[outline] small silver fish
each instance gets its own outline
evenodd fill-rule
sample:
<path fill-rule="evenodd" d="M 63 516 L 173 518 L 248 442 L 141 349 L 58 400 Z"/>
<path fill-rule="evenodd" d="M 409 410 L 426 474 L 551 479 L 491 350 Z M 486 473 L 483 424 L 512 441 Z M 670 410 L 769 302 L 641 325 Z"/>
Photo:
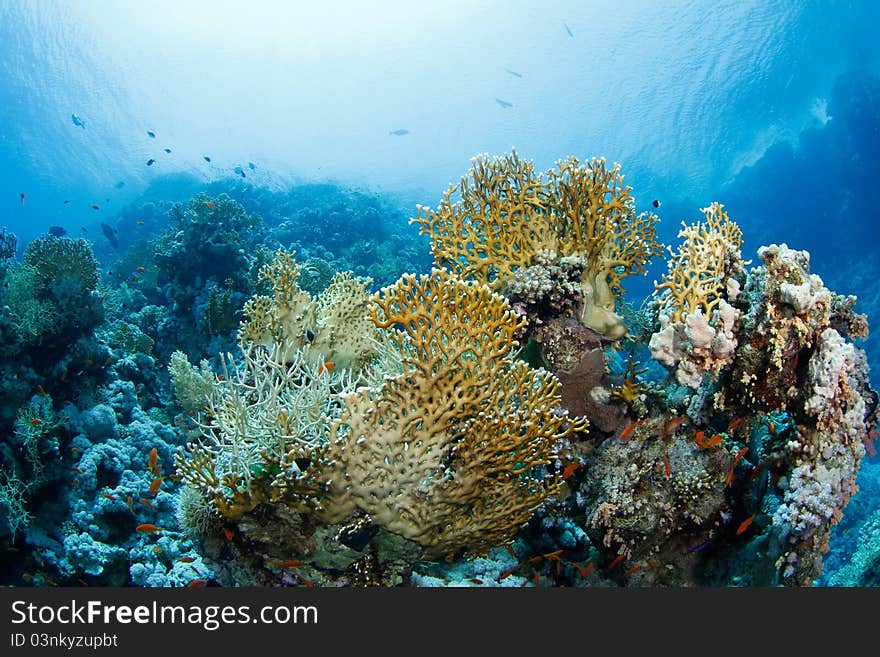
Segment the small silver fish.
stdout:
<path fill-rule="evenodd" d="M 407 135 L 410 131 L 407 129 L 400 128 L 402 129 L 397 129 L 389 132 L 390 135 L 401 136 Z"/>
<path fill-rule="evenodd" d="M 72 114 L 71 119 L 74 125 L 81 128 L 85 129 L 85 124 L 76 114 Z"/>
<path fill-rule="evenodd" d="M 524 77 L 523 76 L 522 74 L 516 71 L 506 68 L 504 68 L 505 71 L 511 75 L 520 78 Z"/>
<path fill-rule="evenodd" d="M 505 108 L 512 107 L 512 103 L 506 101 L 498 98 L 496 97 L 495 99 L 498 104 L 503 108 Z"/>

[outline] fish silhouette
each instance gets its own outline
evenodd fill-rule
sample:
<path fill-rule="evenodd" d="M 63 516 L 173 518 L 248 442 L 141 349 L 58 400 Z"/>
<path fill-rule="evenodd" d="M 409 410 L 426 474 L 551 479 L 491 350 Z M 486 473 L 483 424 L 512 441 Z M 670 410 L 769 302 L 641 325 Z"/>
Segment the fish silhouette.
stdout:
<path fill-rule="evenodd" d="M 118 249 L 118 242 L 116 234 L 118 232 L 114 228 L 104 222 L 101 222 L 100 225 L 102 231 L 104 235 L 113 247 L 114 249 Z"/>
<path fill-rule="evenodd" d="M 563 21 L 563 25 L 565 29 L 569 36 L 573 38 L 573 33 L 569 26 Z"/>
<path fill-rule="evenodd" d="M 402 136 L 406 135 L 410 133 L 411 132 L 407 129 L 400 128 L 389 132 L 389 135 Z"/>
<path fill-rule="evenodd" d="M 85 129 L 85 124 L 76 114 L 72 114 L 71 117 L 72 123 L 76 126 Z"/>
<path fill-rule="evenodd" d="M 524 77 L 523 76 L 522 74 L 516 71 L 507 68 L 503 69 L 511 75 L 520 78 Z"/>
<path fill-rule="evenodd" d="M 512 103 L 506 101 L 498 98 L 496 97 L 495 99 L 498 104 L 503 108 L 505 108 L 512 107 Z"/>

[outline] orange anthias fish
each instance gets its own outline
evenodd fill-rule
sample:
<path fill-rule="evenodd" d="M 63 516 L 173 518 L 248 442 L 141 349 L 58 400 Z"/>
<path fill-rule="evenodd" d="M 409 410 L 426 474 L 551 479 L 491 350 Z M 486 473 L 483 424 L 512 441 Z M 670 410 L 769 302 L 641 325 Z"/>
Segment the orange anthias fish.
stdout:
<path fill-rule="evenodd" d="M 318 366 L 317 372 L 319 375 L 328 372 L 332 371 L 335 367 L 335 362 L 331 361 L 327 361 Z"/>
<path fill-rule="evenodd" d="M 211 201 L 204 201 L 204 205 L 206 205 L 209 209 L 213 211 L 217 209 L 216 204 Z"/>
<path fill-rule="evenodd" d="M 156 495 L 159 490 L 165 477 L 159 476 L 152 482 L 149 491 L 149 495 Z"/>
<path fill-rule="evenodd" d="M 158 452 L 156 447 L 154 447 L 149 451 L 148 467 L 148 471 L 152 472 L 156 465 L 158 457 Z"/>
<path fill-rule="evenodd" d="M 667 422 L 664 428 L 664 436 L 673 435 L 681 426 L 688 418 L 685 416 L 679 416 L 671 419 Z"/>
<path fill-rule="evenodd" d="M 148 523 L 144 523 L 139 525 L 135 528 L 137 532 L 142 533 L 153 533 L 162 531 L 161 528 L 153 524 Z"/>
<path fill-rule="evenodd" d="M 752 523 L 756 517 L 757 513 L 755 513 L 741 523 L 736 531 L 736 535 L 740 535 L 747 530 Z"/>
<path fill-rule="evenodd" d="M 703 431 L 701 431 L 696 434 L 695 439 L 696 444 L 702 449 L 706 449 L 717 445 L 721 443 L 723 437 L 718 433 L 707 439 Z"/>
<path fill-rule="evenodd" d="M 510 576 L 519 568 L 519 564 L 518 564 L 511 567 L 505 571 L 498 577 L 498 582 Z"/>
<path fill-rule="evenodd" d="M 589 562 L 587 566 L 585 567 L 573 562 L 567 562 L 578 570 L 580 575 L 584 578 L 588 577 L 594 569 L 594 565 L 593 562 Z"/>
<path fill-rule="evenodd" d="M 637 423 L 634 422 L 628 425 L 621 433 L 618 440 L 625 441 L 630 437 L 633 432 L 635 428 Z"/>
<path fill-rule="evenodd" d="M 581 465 L 577 463 L 572 463 L 565 468 L 562 474 L 562 478 L 565 479 L 569 478 Z"/>
<path fill-rule="evenodd" d="M 736 454 L 726 479 L 726 485 L 730 485 L 732 482 L 736 466 L 742 458 L 748 451 L 749 447 L 744 447 Z"/>
<path fill-rule="evenodd" d="M 208 580 L 202 579 L 196 579 L 191 581 L 187 584 L 187 588 L 201 588 L 206 586 Z"/>
<path fill-rule="evenodd" d="M 268 562 L 272 565 L 279 568 L 289 568 L 301 566 L 301 562 L 297 560 L 287 560 L 285 561 L 276 561 Z"/>

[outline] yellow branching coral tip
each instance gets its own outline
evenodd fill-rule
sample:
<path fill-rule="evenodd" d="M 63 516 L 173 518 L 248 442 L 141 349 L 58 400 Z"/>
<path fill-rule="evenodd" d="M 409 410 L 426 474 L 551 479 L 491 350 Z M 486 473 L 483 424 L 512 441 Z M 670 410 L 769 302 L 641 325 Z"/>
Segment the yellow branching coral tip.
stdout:
<path fill-rule="evenodd" d="M 614 339 L 626 333 L 623 321 L 615 312 L 616 302 L 624 292 L 620 281 L 626 276 L 645 272 L 647 260 L 661 254 L 662 247 L 656 240 L 656 216 L 648 213 L 636 214 L 629 187 L 625 187 L 619 165 L 608 168 L 604 159 L 598 158 L 582 163 L 573 157 L 558 162 L 556 169 L 547 172 L 546 178 L 514 153 L 491 159 L 486 155 L 475 158 L 471 169 L 457 186 L 450 187 L 436 210 L 420 206 L 414 222 L 421 224 L 421 233 L 431 235 L 433 254 L 438 265 L 451 268 L 463 277 L 488 284 L 495 290 L 503 291 L 515 271 L 532 265 L 536 252 L 554 252 L 558 257 L 582 255 L 587 263 L 582 278 L 584 308 L 581 319 L 584 324 Z"/>
<path fill-rule="evenodd" d="M 337 522 L 364 515 L 390 531 L 422 544 L 429 559 L 463 551 L 481 553 L 507 542 L 561 483 L 558 476 L 549 474 L 545 468 L 557 459 L 557 443 L 572 432 L 586 428 L 586 420 L 569 418 L 560 409 L 559 382 L 551 373 L 534 369 L 510 356 L 522 322 L 505 299 L 481 283 L 463 280 L 448 271 L 435 269 L 430 276 L 405 276 L 376 296 L 373 318 L 377 326 L 392 329 L 407 346 L 403 375 L 388 379 L 378 388 L 363 388 L 345 397 L 343 414 L 332 426 L 327 460 L 308 475 L 329 485 L 319 511 L 327 521 Z"/>
<path fill-rule="evenodd" d="M 701 210 L 705 217 L 705 222 L 688 225 L 682 223 L 683 228 L 678 235 L 684 240 L 668 263 L 668 270 L 662 282 L 656 286 L 655 294 L 668 290 L 666 294 L 659 297 L 660 308 L 668 311 L 674 321 L 679 322 L 692 312 L 699 308 L 707 318 L 721 299 L 726 272 L 731 259 L 738 258 L 743 241 L 742 233 L 737 224 L 730 219 L 722 204 L 714 202 Z"/>

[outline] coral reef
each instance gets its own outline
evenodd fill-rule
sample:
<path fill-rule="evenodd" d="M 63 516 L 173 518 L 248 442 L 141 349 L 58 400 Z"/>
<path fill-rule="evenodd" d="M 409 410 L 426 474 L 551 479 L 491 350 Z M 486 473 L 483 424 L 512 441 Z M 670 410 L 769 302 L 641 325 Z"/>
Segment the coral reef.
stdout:
<path fill-rule="evenodd" d="M 244 324 L 242 331 L 246 374 L 225 375 L 214 387 L 201 429 L 206 440 L 188 445 L 188 453 L 176 459 L 183 480 L 207 499 L 226 523 L 234 522 L 243 541 L 265 543 L 280 530 L 288 535 L 283 544 L 325 581 L 333 581 L 326 569 L 328 559 L 353 577 L 366 549 L 376 549 L 374 557 L 388 566 L 401 553 L 433 558 L 466 552 L 478 554 L 510 540 L 538 506 L 558 490 L 560 481 L 547 470 L 555 463 L 564 438 L 586 426 L 582 420 L 571 421 L 561 409 L 555 378 L 511 358 L 521 324 L 505 300 L 483 285 L 463 281 L 443 269 L 427 277 L 406 276 L 374 298 L 367 315 L 373 330 L 390 330 L 400 361 L 396 376 L 374 377 L 373 385 L 355 389 L 341 367 L 325 373 L 307 361 L 312 345 L 303 345 L 291 356 L 289 337 L 282 332 L 270 348 L 253 343 Z M 290 285 L 278 286 L 276 297 L 290 301 Z M 336 535 L 344 548 L 330 548 L 325 542 Z M 290 263 L 281 253 L 277 264 Z M 264 549 L 277 552 L 270 542 Z"/>
<path fill-rule="evenodd" d="M 868 336 L 867 318 L 855 311 L 856 297 L 834 294 L 810 268 L 810 254 L 777 243 L 759 249 L 757 266 L 742 260 L 743 234 L 720 203 L 708 204 L 699 223 L 684 224 L 663 278 L 642 306 L 624 298 L 623 282 L 661 254 L 654 214 L 639 213 L 617 165 L 566 158 L 542 174 L 514 152 L 494 159 L 483 155 L 434 210 L 420 207 L 415 222 L 429 238 L 437 267 L 428 274 L 428 249 L 393 223 L 404 216 L 380 199 L 332 185 L 304 185 L 272 192 L 241 181 L 216 183 L 180 204 L 156 200 L 126 207 L 115 220 L 118 247 L 50 235 L 35 239 L 15 261 L 17 239 L 0 232 L 0 534 L 3 584 L 181 586 L 223 585 L 372 586 L 632 586 L 876 584 L 876 509 L 855 497 L 863 461 L 876 451 L 878 403 L 859 342 Z M 847 531 L 836 552 L 828 553 L 830 535 Z"/>

